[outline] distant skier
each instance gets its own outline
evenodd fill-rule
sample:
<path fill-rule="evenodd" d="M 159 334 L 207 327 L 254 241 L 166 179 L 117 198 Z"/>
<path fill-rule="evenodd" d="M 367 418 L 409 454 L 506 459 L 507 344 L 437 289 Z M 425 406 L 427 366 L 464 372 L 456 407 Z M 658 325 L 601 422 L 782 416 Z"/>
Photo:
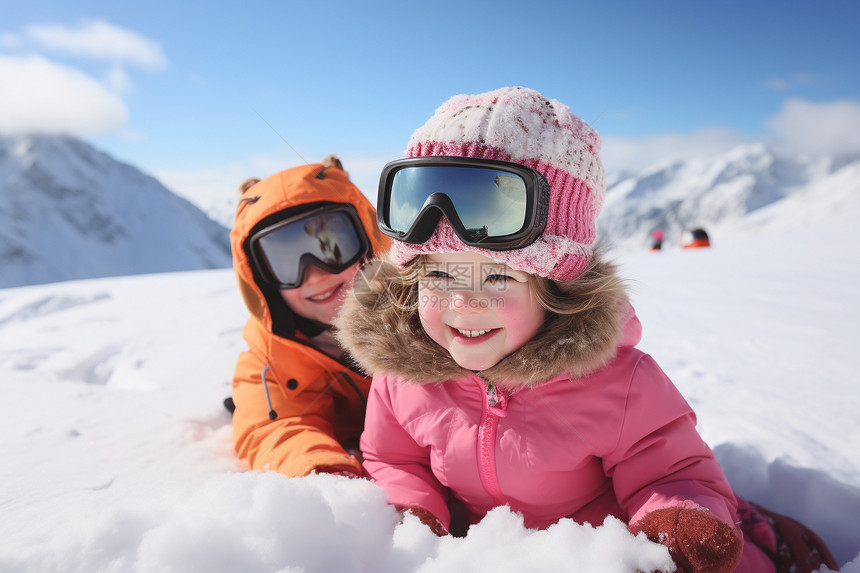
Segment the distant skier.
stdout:
<path fill-rule="evenodd" d="M 701 228 L 696 228 L 690 231 L 683 231 L 681 239 L 681 244 L 683 249 L 692 249 L 709 247 L 711 246 L 709 237 L 706 231 Z"/>
<path fill-rule="evenodd" d="M 653 251 L 659 251 L 662 249 L 663 237 L 663 231 L 660 229 L 655 229 L 652 234 L 653 241 L 650 250 Z"/>

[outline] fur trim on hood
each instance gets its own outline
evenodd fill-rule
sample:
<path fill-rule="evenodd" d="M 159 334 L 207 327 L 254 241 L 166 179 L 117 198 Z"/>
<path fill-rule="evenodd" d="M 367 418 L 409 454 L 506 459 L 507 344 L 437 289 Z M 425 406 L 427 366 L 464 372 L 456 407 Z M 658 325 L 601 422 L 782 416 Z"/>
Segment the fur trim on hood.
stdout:
<path fill-rule="evenodd" d="M 384 261 L 376 260 L 357 275 L 352 294 L 348 297 L 336 322 L 336 336 L 362 369 L 371 374 L 395 376 L 420 384 L 437 383 L 468 376 L 473 373 L 460 367 L 447 352 L 425 333 L 420 323 L 416 303 L 417 284 L 407 285 L 396 267 Z M 622 339 L 624 318 L 631 310 L 614 265 L 603 260 L 597 252 L 585 272 L 577 280 L 566 283 L 554 283 L 572 297 L 579 297 L 585 309 L 574 314 L 559 314 L 548 311 L 544 326 L 531 340 L 490 368 L 478 373 L 485 382 L 507 388 L 535 385 L 565 373 L 574 378 L 582 377 L 602 367 L 613 358 Z M 598 292 L 577 292 L 579 285 L 603 276 L 610 286 Z"/>

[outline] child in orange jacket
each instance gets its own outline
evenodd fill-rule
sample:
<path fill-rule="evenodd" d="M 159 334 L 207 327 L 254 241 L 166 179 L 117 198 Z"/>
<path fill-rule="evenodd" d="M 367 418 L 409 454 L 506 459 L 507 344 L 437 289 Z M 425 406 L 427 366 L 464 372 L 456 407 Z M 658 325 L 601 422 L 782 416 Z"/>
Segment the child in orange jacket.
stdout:
<path fill-rule="evenodd" d="M 238 356 L 232 387 L 234 444 L 238 457 L 253 469 L 269 469 L 291 476 L 303 476 L 317 471 L 362 476 L 358 443 L 363 426 L 370 379 L 352 368 L 331 333 L 331 325 L 361 263 L 387 249 L 388 241 L 376 228 L 374 207 L 350 181 L 337 158 L 330 157 L 322 164 L 306 165 L 286 170 L 243 188 L 231 235 L 232 259 L 240 291 L 251 314 L 242 332 L 249 348 Z"/>

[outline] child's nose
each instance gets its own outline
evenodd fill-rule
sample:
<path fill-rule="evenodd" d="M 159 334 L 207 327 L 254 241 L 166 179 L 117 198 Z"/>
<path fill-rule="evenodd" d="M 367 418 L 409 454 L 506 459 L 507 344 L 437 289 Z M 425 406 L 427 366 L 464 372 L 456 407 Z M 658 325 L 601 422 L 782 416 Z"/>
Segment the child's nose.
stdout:
<path fill-rule="evenodd" d="M 485 312 L 487 307 L 485 298 L 481 292 L 469 289 L 460 290 L 454 291 L 452 298 L 452 307 L 454 311 L 463 314 L 475 314 Z"/>
<path fill-rule="evenodd" d="M 314 265 L 309 265 L 305 268 L 302 285 L 313 285 L 325 279 L 330 273 L 327 272 Z"/>

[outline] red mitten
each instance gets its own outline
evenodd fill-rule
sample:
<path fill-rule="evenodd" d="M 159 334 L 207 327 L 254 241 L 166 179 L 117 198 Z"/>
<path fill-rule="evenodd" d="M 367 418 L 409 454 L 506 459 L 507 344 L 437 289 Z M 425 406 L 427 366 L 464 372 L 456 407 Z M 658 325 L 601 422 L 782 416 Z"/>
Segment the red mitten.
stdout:
<path fill-rule="evenodd" d="M 403 513 L 410 513 L 418 517 L 421 522 L 432 530 L 434 534 L 440 537 L 448 535 L 448 531 L 439 519 L 428 510 L 422 507 L 414 505 L 408 506 L 397 506 L 397 509 Z"/>
<path fill-rule="evenodd" d="M 787 516 L 774 512 L 754 503 L 749 502 L 752 507 L 765 517 L 776 535 L 777 549 L 775 554 L 765 550 L 772 558 L 776 566 L 777 573 L 793 572 L 800 573 L 811 573 L 819 570 L 822 564 L 826 566 L 833 571 L 838 571 L 838 565 L 824 541 L 813 531 L 801 523 Z"/>
<path fill-rule="evenodd" d="M 331 472 L 326 472 L 336 476 L 347 477 L 353 479 L 359 479 L 364 476 L 357 475 L 354 471 L 333 471 Z"/>
<path fill-rule="evenodd" d="M 678 573 L 729 573 L 737 566 L 741 558 L 743 543 L 741 537 L 732 526 L 704 510 L 675 507 L 655 510 L 648 513 L 636 523 L 628 527 L 629 531 L 634 534 L 642 532 L 652 541 L 665 545 L 678 568 Z"/>
<path fill-rule="evenodd" d="M 365 476 L 358 473 L 350 466 L 317 466 L 312 473 L 320 474 L 325 473 L 340 476 L 354 478 L 360 478 Z"/>

